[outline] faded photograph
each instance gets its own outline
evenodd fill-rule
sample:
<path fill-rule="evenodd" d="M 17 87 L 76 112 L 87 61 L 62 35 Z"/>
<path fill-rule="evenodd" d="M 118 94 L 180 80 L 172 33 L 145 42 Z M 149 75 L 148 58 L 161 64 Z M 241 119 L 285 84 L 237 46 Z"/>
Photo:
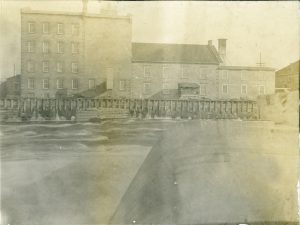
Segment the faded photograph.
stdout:
<path fill-rule="evenodd" d="M 299 5 L 298 1 L 242 2 L 208 1 L 144 1 L 138 2 L 83 0 L 1 0 L 0 76 L 0 135 L 1 189 L 0 225 L 34 224 L 43 225 L 147 224 L 232 225 L 297 225 L 299 216 L 297 186 L 298 181 L 299 127 Z"/>

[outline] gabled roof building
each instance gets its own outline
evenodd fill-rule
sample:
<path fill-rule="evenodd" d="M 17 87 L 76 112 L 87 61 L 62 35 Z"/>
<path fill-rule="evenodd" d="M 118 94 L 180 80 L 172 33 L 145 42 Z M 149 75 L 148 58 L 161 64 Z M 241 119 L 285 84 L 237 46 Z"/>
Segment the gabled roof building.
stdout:
<path fill-rule="evenodd" d="M 207 45 L 185 44 L 144 43 L 132 43 L 132 92 L 131 96 L 135 98 L 170 99 L 185 99 L 189 98 L 198 99 L 254 99 L 259 95 L 274 93 L 275 84 L 274 81 L 274 69 L 266 67 L 227 66 L 226 51 L 226 39 L 218 39 L 218 51 L 210 40 Z"/>

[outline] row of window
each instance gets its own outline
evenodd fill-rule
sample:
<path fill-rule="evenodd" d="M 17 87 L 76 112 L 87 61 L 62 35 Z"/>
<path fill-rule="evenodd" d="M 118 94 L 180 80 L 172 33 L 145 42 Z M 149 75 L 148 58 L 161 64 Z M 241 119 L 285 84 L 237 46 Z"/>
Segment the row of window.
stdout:
<path fill-rule="evenodd" d="M 249 76 L 254 76 L 252 75 L 257 74 L 257 72 L 253 72 L 253 74 L 250 73 L 252 72 L 246 71 L 240 71 L 240 76 L 242 81 L 244 80 L 248 80 Z M 228 72 L 229 71 L 221 71 L 221 75 L 220 79 L 223 80 L 227 80 L 229 79 Z M 258 80 L 261 81 L 266 80 L 266 78 L 265 74 L 259 73 L 258 76 Z"/>
<path fill-rule="evenodd" d="M 30 89 L 34 89 L 35 87 L 35 80 L 33 78 L 29 78 L 27 81 L 27 88 Z M 64 80 L 62 79 L 57 79 L 56 82 L 56 89 L 63 89 L 64 87 Z M 50 88 L 50 84 L 49 79 L 43 79 L 42 82 L 42 88 L 44 89 L 48 89 Z M 72 79 L 71 82 L 71 88 L 73 89 L 77 89 L 79 88 L 79 84 L 78 79 Z M 91 89 L 95 89 L 95 79 L 89 79 L 88 82 L 88 88 Z"/>
<path fill-rule="evenodd" d="M 34 89 L 35 87 L 35 81 L 33 78 L 29 78 L 27 81 L 27 85 L 28 89 Z M 63 89 L 64 87 L 64 83 L 63 79 L 57 79 L 56 82 L 56 89 Z M 125 91 L 126 89 L 126 80 L 120 80 L 119 83 L 119 90 L 121 91 Z M 50 88 L 49 79 L 43 79 L 42 82 L 42 88 L 44 89 L 48 89 Z M 79 87 L 78 79 L 72 79 L 71 82 L 71 88 L 74 89 L 78 89 Z M 95 79 L 89 79 L 88 81 L 88 85 L 89 89 L 95 89 Z M 150 89 L 150 82 L 148 85 Z"/>
<path fill-rule="evenodd" d="M 227 84 L 222 84 L 222 93 L 224 94 L 228 94 L 229 92 L 229 85 Z M 260 95 L 264 95 L 265 93 L 265 86 L 263 85 L 259 85 L 258 87 L 258 91 Z M 242 84 L 241 87 L 241 94 L 247 94 L 247 84 Z"/>
<path fill-rule="evenodd" d="M 58 34 L 63 35 L 61 34 L 65 34 L 65 24 L 63 23 L 55 23 L 56 26 L 55 31 L 51 32 L 53 31 L 51 30 L 54 27 L 48 22 L 37 23 L 32 21 L 27 23 L 27 29 L 28 33 L 32 34 L 40 31 L 41 33 L 45 34 L 49 34 L 50 32 Z M 75 23 L 71 25 L 71 34 L 74 35 L 79 35 L 79 24 L 75 24 Z M 50 25 L 51 27 L 52 28 L 50 30 Z"/>
<path fill-rule="evenodd" d="M 143 69 L 144 69 L 144 78 L 148 79 L 151 78 L 152 74 L 151 73 L 151 66 L 149 65 L 145 65 Z M 189 75 L 187 68 L 188 67 L 182 66 L 181 69 L 181 79 L 188 79 Z M 167 70 L 169 70 L 169 66 L 163 66 L 162 71 L 163 71 L 162 76 L 163 79 L 169 79 L 170 72 Z M 209 70 L 207 69 L 201 69 L 200 71 L 200 75 L 201 79 L 207 79 L 207 75 L 209 72 Z"/>
<path fill-rule="evenodd" d="M 147 81 L 148 80 L 152 77 L 151 71 L 151 67 L 150 65 L 146 65 L 143 67 L 144 77 Z M 162 78 L 166 80 L 170 78 L 169 76 L 171 75 L 170 71 L 168 71 L 169 67 L 170 66 L 164 65 L 162 69 Z M 200 79 L 207 79 L 207 75 L 212 71 L 210 69 L 202 68 L 199 70 Z M 189 75 L 188 71 L 187 66 L 181 66 L 181 79 L 188 79 Z M 249 76 L 249 71 L 240 71 L 241 79 L 242 80 L 247 80 Z M 221 75 L 220 79 L 224 80 L 228 80 L 228 71 L 224 70 L 225 71 L 221 71 Z M 265 80 L 266 78 L 267 77 L 263 75 L 265 74 L 259 74 L 258 79 L 259 80 Z"/>
<path fill-rule="evenodd" d="M 27 72 L 28 72 L 32 73 L 36 71 L 36 66 L 35 62 L 31 61 L 27 61 Z M 56 66 L 55 71 L 59 73 L 63 73 L 65 70 L 65 66 L 63 62 L 58 61 L 57 63 L 56 61 Z M 42 65 L 42 72 L 46 73 L 50 72 L 49 65 L 49 61 L 43 61 L 41 67 Z M 78 62 L 71 62 L 71 72 L 74 73 L 78 73 L 79 71 L 79 67 Z"/>
<path fill-rule="evenodd" d="M 36 42 L 34 41 L 27 41 L 27 48 L 26 48 L 28 53 L 31 53 L 36 52 Z M 62 41 L 57 41 L 56 44 L 56 53 L 64 53 L 65 51 L 65 43 Z M 42 44 L 41 52 L 44 53 L 49 53 L 50 51 L 50 42 L 48 41 L 43 41 Z M 79 52 L 79 43 L 77 42 L 71 42 L 71 50 L 72 54 L 78 54 Z"/>

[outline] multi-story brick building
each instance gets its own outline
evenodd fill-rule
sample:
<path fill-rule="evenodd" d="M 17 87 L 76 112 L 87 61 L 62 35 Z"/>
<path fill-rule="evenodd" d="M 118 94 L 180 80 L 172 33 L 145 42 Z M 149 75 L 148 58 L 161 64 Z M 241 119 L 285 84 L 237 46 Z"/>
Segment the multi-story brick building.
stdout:
<path fill-rule="evenodd" d="M 97 87 L 106 84 L 107 93 L 112 93 L 116 95 L 126 96 L 130 94 L 131 56 L 131 18 L 128 16 L 120 16 L 116 14 L 87 14 L 85 8 L 82 13 L 58 12 L 36 11 L 24 8 L 21 12 L 21 71 L 22 75 L 21 86 L 22 96 L 47 97 L 54 97 L 59 95 L 70 96 L 88 90 L 93 90 L 89 93 L 97 93 Z"/>
<path fill-rule="evenodd" d="M 166 44 L 140 43 L 133 43 L 132 50 L 132 96 L 136 98 L 198 98 L 221 99 L 232 99 L 243 98 L 254 99 L 259 95 L 263 94 L 274 93 L 275 87 L 274 69 L 263 67 L 252 67 L 226 66 L 226 39 L 219 39 L 218 52 L 210 40 L 207 45 Z"/>
<path fill-rule="evenodd" d="M 299 60 L 277 71 L 276 72 L 276 88 L 280 89 L 281 88 L 286 88 L 292 91 L 297 90 L 299 90 L 299 79 L 300 75 L 299 74 L 300 66 L 299 62 L 300 62 Z"/>

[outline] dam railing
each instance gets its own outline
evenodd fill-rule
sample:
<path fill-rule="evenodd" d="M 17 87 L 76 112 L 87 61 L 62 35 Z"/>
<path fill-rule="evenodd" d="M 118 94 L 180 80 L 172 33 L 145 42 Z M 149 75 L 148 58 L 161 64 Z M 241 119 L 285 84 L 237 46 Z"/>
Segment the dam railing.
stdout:
<path fill-rule="evenodd" d="M 1 112 L 6 112 L 6 117 L 12 116 L 25 118 L 44 118 L 50 120 L 60 117 L 64 117 L 66 120 L 70 120 L 75 117 L 76 117 L 79 112 L 104 109 L 106 113 L 109 113 L 109 109 L 118 109 L 123 112 L 127 112 L 128 116 L 145 118 L 146 117 L 155 118 L 153 117 L 190 118 L 217 119 L 233 119 L 235 118 L 259 120 L 259 109 L 256 101 L 248 100 L 206 100 L 199 99 L 177 100 L 164 100 L 120 98 L 67 98 L 63 99 L 57 98 L 51 98 L 47 99 L 43 98 L 7 98 L 5 99 L 0 99 L 0 108 Z M 101 112 L 99 116 L 101 119 Z"/>

